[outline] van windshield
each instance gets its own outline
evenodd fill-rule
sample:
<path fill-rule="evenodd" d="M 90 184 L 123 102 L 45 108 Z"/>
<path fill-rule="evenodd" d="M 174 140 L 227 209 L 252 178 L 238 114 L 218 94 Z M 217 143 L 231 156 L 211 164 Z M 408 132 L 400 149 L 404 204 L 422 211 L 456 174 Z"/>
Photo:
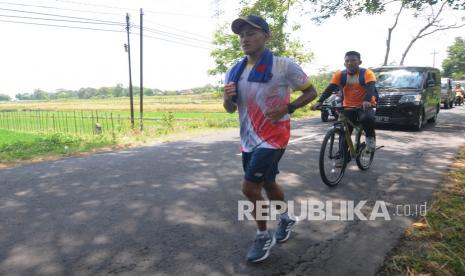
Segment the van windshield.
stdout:
<path fill-rule="evenodd" d="M 379 71 L 375 72 L 377 78 L 377 82 L 376 86 L 379 88 L 387 88 L 406 89 L 410 88 L 411 89 L 417 89 L 421 88 L 422 82 L 422 72 L 405 70 L 406 69 L 394 69 L 396 70 L 383 71 Z"/>

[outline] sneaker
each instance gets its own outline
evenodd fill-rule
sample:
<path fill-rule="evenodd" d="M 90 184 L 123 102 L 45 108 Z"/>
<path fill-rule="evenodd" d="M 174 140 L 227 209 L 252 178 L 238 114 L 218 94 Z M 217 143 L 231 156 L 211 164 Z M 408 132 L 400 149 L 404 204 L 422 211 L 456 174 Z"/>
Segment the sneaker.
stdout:
<path fill-rule="evenodd" d="M 366 137 L 366 150 L 371 153 L 372 151 L 373 153 L 376 149 L 376 141 L 374 137 Z"/>
<path fill-rule="evenodd" d="M 247 261 L 254 262 L 259 262 L 265 260 L 269 255 L 270 249 L 275 245 L 276 241 L 276 239 L 274 235 L 272 235 L 268 230 L 268 233 L 263 235 L 257 235 L 253 245 L 252 246 L 249 250 L 247 254 Z"/>
<path fill-rule="evenodd" d="M 292 227 L 296 224 L 296 221 L 289 218 L 285 219 L 286 218 L 281 218 L 279 222 L 278 227 L 275 234 L 276 240 L 276 241 L 281 243 L 286 241 L 289 239 L 291 232 Z"/>

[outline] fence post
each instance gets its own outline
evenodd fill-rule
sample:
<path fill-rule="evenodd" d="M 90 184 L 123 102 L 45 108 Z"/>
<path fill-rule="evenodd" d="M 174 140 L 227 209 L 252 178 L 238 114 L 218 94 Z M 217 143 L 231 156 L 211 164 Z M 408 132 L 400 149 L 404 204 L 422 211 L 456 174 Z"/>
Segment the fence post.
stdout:
<path fill-rule="evenodd" d="M 69 133 L 69 124 L 68 119 L 69 121 L 69 115 L 68 113 L 64 113 L 65 118 L 66 132 Z"/>
<path fill-rule="evenodd" d="M 92 127 L 91 125 L 92 130 L 92 134 L 95 134 L 95 124 L 93 110 L 91 111 L 92 117 Z"/>
<path fill-rule="evenodd" d="M 53 132 L 56 133 L 56 128 L 55 117 L 55 113 L 53 113 L 52 116 L 52 122 L 53 128 Z"/>
<path fill-rule="evenodd" d="M 82 109 L 81 111 L 81 124 L 80 133 L 82 134 L 85 128 L 84 125 L 84 117 Z"/>
<path fill-rule="evenodd" d="M 114 136 L 114 125 L 113 116 L 111 112 L 110 114 L 111 122 L 112 133 Z"/>
<path fill-rule="evenodd" d="M 77 128 L 76 113 L 76 109 L 74 112 L 74 118 L 73 116 L 74 120 L 74 133 L 77 134 L 79 134 L 77 132 Z"/>

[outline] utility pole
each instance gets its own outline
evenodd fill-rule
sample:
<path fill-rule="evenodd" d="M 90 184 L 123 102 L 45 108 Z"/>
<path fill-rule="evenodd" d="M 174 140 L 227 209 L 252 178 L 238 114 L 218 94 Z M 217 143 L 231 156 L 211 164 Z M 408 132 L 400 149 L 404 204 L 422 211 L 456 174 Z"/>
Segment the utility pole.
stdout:
<path fill-rule="evenodd" d="M 127 12 L 126 19 L 126 23 L 127 23 L 126 27 L 127 33 L 127 37 L 128 41 L 125 48 L 128 53 L 129 69 L 129 88 L 130 104 L 131 122 L 131 126 L 133 130 L 134 128 L 134 114 L 133 95 L 132 78 L 131 63 L 130 44 L 130 28 L 129 15 Z"/>
<path fill-rule="evenodd" d="M 435 61 L 436 55 L 439 53 L 435 50 L 431 53 L 433 56 L 433 67 L 435 67 Z"/>
<path fill-rule="evenodd" d="M 142 132 L 144 128 L 143 119 L 143 11 L 141 7 L 140 12 L 140 129 Z"/>

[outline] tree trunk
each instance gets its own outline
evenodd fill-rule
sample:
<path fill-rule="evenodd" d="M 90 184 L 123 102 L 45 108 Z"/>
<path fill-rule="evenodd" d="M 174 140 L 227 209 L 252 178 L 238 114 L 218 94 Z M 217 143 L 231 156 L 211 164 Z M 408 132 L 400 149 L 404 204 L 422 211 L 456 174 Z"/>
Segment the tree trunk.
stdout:
<path fill-rule="evenodd" d="M 384 61 L 383 66 L 384 66 L 388 65 L 388 61 L 390 52 L 390 48 L 391 42 L 392 32 L 396 27 L 398 23 L 399 18 L 404 6 L 404 4 L 402 3 L 399 11 L 396 16 L 395 22 L 391 28 L 388 28 L 388 36 L 386 42 L 386 52 Z"/>

